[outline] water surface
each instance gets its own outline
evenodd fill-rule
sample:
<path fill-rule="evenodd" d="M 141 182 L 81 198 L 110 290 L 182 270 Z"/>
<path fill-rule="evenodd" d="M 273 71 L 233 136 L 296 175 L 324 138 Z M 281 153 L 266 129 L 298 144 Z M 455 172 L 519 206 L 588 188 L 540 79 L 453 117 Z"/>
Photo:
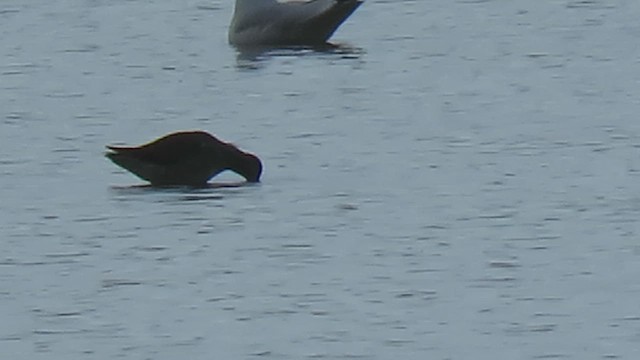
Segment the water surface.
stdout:
<path fill-rule="evenodd" d="M 10 359 L 163 359 L 188 358 L 343 359 L 635 359 L 640 352 L 639 264 L 640 168 L 640 80 L 638 47 L 640 3 L 629 1 L 367 1 L 334 35 L 335 49 L 283 49 L 240 53 L 225 42 L 232 1 L 3 1 L 0 5 L 0 130 L 0 319 L 0 353 Z M 265 166 L 263 182 L 255 186 L 157 190 L 149 188 L 102 157 L 105 143 L 139 144 L 172 131 L 204 129 L 260 156 Z M 239 177 L 227 173 L 215 182 L 237 182 Z"/>

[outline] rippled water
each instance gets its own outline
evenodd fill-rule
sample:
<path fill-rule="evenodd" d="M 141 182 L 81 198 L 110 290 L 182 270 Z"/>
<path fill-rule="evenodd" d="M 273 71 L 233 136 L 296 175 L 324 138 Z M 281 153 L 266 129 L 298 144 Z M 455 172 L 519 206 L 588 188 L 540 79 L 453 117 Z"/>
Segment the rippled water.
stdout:
<path fill-rule="evenodd" d="M 288 49 L 240 54 L 225 42 L 233 1 L 192 1 L 6 0 L 0 3 L 0 130 L 0 352 L 6 359 L 177 359 L 302 359 L 306 358 L 429 359 L 636 359 L 640 353 L 640 246 L 638 242 L 640 209 L 640 49 L 639 1 L 367 1 L 335 35 L 335 49 Z M 259 155 L 265 164 L 264 182 L 255 186 L 153 190 L 102 157 L 105 143 L 138 144 L 181 129 L 204 129 Z M 215 179 L 217 183 L 240 179 L 230 174 Z"/>

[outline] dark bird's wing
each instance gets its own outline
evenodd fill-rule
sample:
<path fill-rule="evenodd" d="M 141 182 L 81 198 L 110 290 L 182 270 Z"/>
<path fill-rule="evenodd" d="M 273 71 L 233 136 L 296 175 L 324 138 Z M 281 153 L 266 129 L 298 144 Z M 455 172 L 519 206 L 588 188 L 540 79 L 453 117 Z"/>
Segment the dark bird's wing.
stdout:
<path fill-rule="evenodd" d="M 218 140 L 207 134 L 203 135 L 199 133 L 175 133 L 161 138 L 147 144 L 135 147 L 106 146 L 108 149 L 120 156 L 133 158 L 142 161 L 152 163 L 159 165 L 168 165 L 176 163 L 197 155 L 202 152 L 202 143 L 199 137 L 207 136 L 213 139 Z M 211 142 L 211 139 L 206 140 Z"/>

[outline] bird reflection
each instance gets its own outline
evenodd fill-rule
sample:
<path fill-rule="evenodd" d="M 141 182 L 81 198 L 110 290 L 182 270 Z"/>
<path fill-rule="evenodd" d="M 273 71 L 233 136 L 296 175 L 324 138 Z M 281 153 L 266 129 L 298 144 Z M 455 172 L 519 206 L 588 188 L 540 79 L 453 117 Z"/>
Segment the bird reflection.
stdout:
<path fill-rule="evenodd" d="M 236 46 L 236 68 L 243 70 L 255 70 L 263 68 L 271 59 L 281 57 L 321 57 L 328 56 L 336 59 L 353 60 L 358 60 L 362 58 L 365 53 L 363 48 L 358 47 L 347 44 L 342 44 L 327 43 L 320 45 L 306 46 Z"/>
<path fill-rule="evenodd" d="M 242 181 L 238 182 L 212 183 L 208 183 L 200 187 L 180 186 L 175 186 L 159 187 L 148 184 L 125 186 L 111 186 L 109 189 L 116 200 L 125 201 L 131 201 L 141 196 L 145 201 L 149 201 L 163 203 L 203 201 L 220 200 L 233 193 L 235 193 L 235 189 L 248 188 L 253 184 Z"/>

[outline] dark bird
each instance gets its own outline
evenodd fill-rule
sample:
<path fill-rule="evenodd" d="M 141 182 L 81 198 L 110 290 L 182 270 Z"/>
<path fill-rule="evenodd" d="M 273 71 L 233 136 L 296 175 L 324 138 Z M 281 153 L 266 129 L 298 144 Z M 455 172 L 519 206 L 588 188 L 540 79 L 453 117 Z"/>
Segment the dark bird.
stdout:
<path fill-rule="evenodd" d="M 229 30 L 228 38 L 230 43 L 239 46 L 274 45 L 324 45 L 337 29 L 364 1 L 360 0 L 236 0 L 234 12 Z"/>
<path fill-rule="evenodd" d="M 231 170 L 242 176 L 249 182 L 259 182 L 262 169 L 261 161 L 254 155 L 242 151 L 232 144 L 221 141 L 205 131 L 174 132 L 144 145 L 133 147 L 107 146 L 109 151 L 104 155 L 116 164 L 155 186 L 203 186 L 213 177 L 226 170 Z"/>

